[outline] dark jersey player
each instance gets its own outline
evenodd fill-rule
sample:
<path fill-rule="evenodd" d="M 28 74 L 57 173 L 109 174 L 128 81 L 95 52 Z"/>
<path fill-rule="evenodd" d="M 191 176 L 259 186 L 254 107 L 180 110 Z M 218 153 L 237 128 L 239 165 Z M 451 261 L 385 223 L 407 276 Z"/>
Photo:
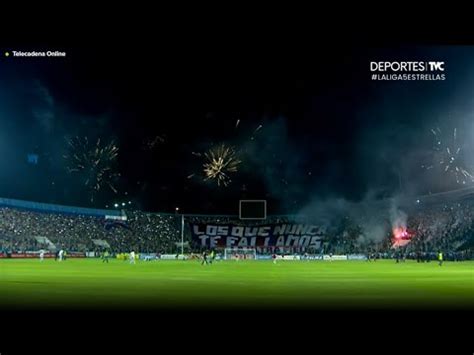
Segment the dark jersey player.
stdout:
<path fill-rule="evenodd" d="M 207 251 L 204 251 L 202 254 L 202 261 L 201 265 L 207 264 L 206 265 L 210 264 L 209 263 L 208 260 L 208 256 Z"/>

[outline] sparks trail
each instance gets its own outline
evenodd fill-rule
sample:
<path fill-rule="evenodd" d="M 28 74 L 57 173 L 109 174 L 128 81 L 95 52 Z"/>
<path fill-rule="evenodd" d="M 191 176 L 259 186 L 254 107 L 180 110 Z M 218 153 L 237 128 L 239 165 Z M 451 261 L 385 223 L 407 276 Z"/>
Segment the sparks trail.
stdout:
<path fill-rule="evenodd" d="M 422 168 L 428 170 L 433 169 L 436 163 L 441 168 L 442 172 L 452 175 L 455 179 L 457 184 L 465 184 L 468 182 L 474 182 L 474 176 L 469 172 L 467 167 L 463 164 L 462 157 L 462 147 L 458 144 L 457 129 L 454 128 L 452 136 L 448 136 L 447 139 L 443 139 L 441 130 L 437 126 L 436 129 L 432 129 L 430 130 L 435 140 L 433 148 L 433 158 L 434 164 L 421 165 Z"/>
<path fill-rule="evenodd" d="M 250 139 L 253 140 L 255 139 L 254 135 L 262 128 L 262 125 L 259 125 L 254 131 Z"/>
<path fill-rule="evenodd" d="M 238 166 L 243 162 L 235 157 L 244 155 L 248 152 L 245 144 L 241 144 L 236 148 L 226 145 L 224 143 L 203 153 L 191 151 L 191 154 L 200 158 L 204 158 L 204 163 L 202 164 L 204 175 L 204 180 L 215 180 L 218 186 L 228 186 L 231 181 L 230 175 L 238 171 Z M 249 139 L 253 141 L 255 138 L 255 134 L 263 128 L 263 125 L 259 124 L 254 130 Z M 240 130 L 239 126 L 241 122 L 240 118 L 237 118 L 235 122 L 235 128 Z M 187 179 L 191 179 L 198 174 L 192 173 L 187 176 Z"/>
<path fill-rule="evenodd" d="M 259 125 L 255 130 L 253 133 L 254 134 L 259 131 L 262 127 L 262 125 Z"/>
<path fill-rule="evenodd" d="M 231 181 L 230 174 L 236 172 L 241 161 L 237 159 L 235 151 L 233 147 L 229 147 L 224 144 L 222 144 L 214 148 L 212 148 L 204 153 L 205 158 L 205 162 L 203 165 L 203 169 L 206 181 L 212 179 L 217 182 L 218 186 L 228 186 Z"/>
<path fill-rule="evenodd" d="M 105 186 L 109 187 L 114 193 L 118 193 L 114 185 L 114 181 L 121 175 L 115 171 L 115 165 L 118 155 L 118 148 L 113 141 L 107 144 L 102 144 L 100 138 L 94 144 L 90 143 L 87 137 L 82 138 L 76 137 L 68 141 L 68 154 L 63 156 L 67 163 L 67 168 L 68 172 L 80 175 L 84 182 L 86 188 L 90 194 L 90 201 L 93 202 L 95 194 L 101 190 Z"/>

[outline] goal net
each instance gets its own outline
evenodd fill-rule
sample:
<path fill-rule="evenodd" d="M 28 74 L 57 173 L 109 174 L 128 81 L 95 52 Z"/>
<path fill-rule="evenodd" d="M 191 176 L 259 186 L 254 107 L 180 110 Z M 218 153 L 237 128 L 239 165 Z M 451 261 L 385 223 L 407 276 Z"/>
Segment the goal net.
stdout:
<path fill-rule="evenodd" d="M 226 248 L 224 251 L 224 259 L 227 260 L 243 260 L 250 259 L 255 260 L 256 258 L 256 249 L 254 248 Z"/>

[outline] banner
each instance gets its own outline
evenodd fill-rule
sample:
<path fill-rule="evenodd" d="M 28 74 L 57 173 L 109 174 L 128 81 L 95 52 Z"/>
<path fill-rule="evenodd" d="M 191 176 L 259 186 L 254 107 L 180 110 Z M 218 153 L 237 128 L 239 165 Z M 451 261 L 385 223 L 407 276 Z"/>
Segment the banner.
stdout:
<path fill-rule="evenodd" d="M 107 220 L 116 220 L 127 221 L 127 216 L 125 215 L 119 215 L 121 216 L 115 215 L 106 215 L 105 218 Z"/>
<path fill-rule="evenodd" d="M 299 260 L 301 259 L 300 255 L 284 255 L 283 258 L 283 260 Z"/>
<path fill-rule="evenodd" d="M 367 258 L 367 256 L 362 254 L 349 254 L 347 257 L 348 260 L 366 260 Z"/>
<path fill-rule="evenodd" d="M 190 223 L 191 232 L 193 241 L 202 247 L 208 247 L 212 248 L 217 247 L 227 248 L 238 247 L 271 247 L 320 248 L 322 240 L 324 236 L 324 231 L 320 226 L 304 224 L 269 224 L 257 226 L 245 226 L 233 224 L 220 225 L 212 224 L 200 224 Z"/>
<path fill-rule="evenodd" d="M 323 255 L 319 254 L 313 254 L 315 255 L 310 255 L 304 256 L 300 259 L 302 260 L 321 260 L 323 259 Z"/>
<path fill-rule="evenodd" d="M 348 259 L 347 255 L 324 255 L 323 258 L 323 260 L 330 260 L 328 261 L 337 260 L 346 260 Z"/>
<path fill-rule="evenodd" d="M 12 253 L 10 254 L 10 258 L 14 258 L 18 259 L 23 258 L 39 258 L 39 253 L 37 252 L 26 252 L 22 253 Z M 85 253 L 79 252 L 67 252 L 66 257 L 67 258 L 83 258 L 85 257 Z M 45 253 L 43 258 L 55 258 L 55 254 L 53 253 Z"/>
<path fill-rule="evenodd" d="M 148 260 L 153 260 L 157 259 L 157 254 L 155 253 L 140 253 L 139 258 L 141 260 L 150 261 Z"/>
<path fill-rule="evenodd" d="M 11 253 L 10 256 L 12 258 L 39 258 L 39 253 L 32 253 L 26 252 L 24 253 Z M 54 258 L 54 254 L 46 253 L 44 255 L 45 258 Z"/>
<path fill-rule="evenodd" d="M 66 257 L 69 258 L 85 258 L 86 256 L 84 252 L 71 252 L 67 251 Z"/>
<path fill-rule="evenodd" d="M 180 256 L 179 254 L 177 258 L 177 254 L 161 254 L 161 257 L 160 258 L 164 260 L 177 260 Z M 181 256 L 181 259 L 183 259 L 183 256 Z"/>

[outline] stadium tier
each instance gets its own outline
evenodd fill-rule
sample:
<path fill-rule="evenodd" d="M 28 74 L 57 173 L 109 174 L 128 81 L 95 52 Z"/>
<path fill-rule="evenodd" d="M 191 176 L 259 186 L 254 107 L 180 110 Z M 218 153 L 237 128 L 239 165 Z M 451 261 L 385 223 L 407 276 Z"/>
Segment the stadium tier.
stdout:
<path fill-rule="evenodd" d="M 58 208 L 51 205 L 9 201 L 0 208 L 0 250 L 4 253 L 46 250 L 52 251 L 63 249 L 72 252 L 90 252 L 108 249 L 116 253 L 135 250 L 141 253 L 181 254 L 181 245 L 186 252 L 200 252 L 206 249 L 216 249 L 224 253 L 225 248 L 250 248 L 260 254 L 308 254 L 312 255 L 333 254 L 375 254 L 380 257 L 388 257 L 401 253 L 406 257 L 418 257 L 421 252 L 434 259 L 437 251 L 442 250 L 448 259 L 463 259 L 472 257 L 474 222 L 474 203 L 469 199 L 452 201 L 426 205 L 418 203 L 402 212 L 393 208 L 375 210 L 370 206 L 359 206 L 341 211 L 329 211 L 330 217 L 326 214 L 310 216 L 271 216 L 259 221 L 242 221 L 236 216 L 184 215 L 125 211 L 92 210 L 62 207 Z"/>

